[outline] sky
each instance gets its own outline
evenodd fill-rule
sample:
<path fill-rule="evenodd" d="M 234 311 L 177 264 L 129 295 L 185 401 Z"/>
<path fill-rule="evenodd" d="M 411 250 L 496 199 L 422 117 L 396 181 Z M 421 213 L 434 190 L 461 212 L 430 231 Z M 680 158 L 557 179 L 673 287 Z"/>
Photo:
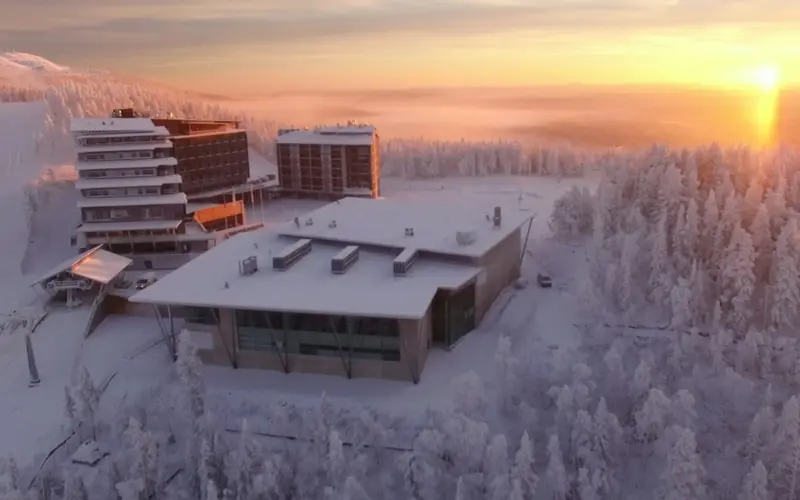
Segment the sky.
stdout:
<path fill-rule="evenodd" d="M 65 65 L 110 69 L 169 82 L 205 92 L 224 92 L 244 96 L 297 89 L 373 89 L 464 86 L 510 87 L 584 85 L 664 85 L 726 87 L 754 85 L 763 66 L 779 68 L 783 85 L 800 85 L 800 50 L 800 2 L 793 0 L 206 0 L 0 0 L 0 50 L 28 51 Z"/>

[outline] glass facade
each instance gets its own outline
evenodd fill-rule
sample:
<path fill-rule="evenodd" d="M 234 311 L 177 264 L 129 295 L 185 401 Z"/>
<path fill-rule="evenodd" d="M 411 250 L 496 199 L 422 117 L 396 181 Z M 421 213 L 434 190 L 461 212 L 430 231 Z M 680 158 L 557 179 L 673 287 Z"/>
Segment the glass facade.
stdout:
<path fill-rule="evenodd" d="M 236 319 L 240 350 L 279 350 L 284 353 L 325 356 L 342 356 L 392 361 L 400 361 L 400 341 L 398 320 L 392 319 L 275 312 L 263 311 L 236 310 Z"/>
<path fill-rule="evenodd" d="M 441 289 L 436 295 L 433 301 L 432 320 L 433 331 L 432 335 L 434 343 L 446 346 L 452 346 L 464 336 L 475 328 L 475 287 L 474 283 L 454 293 Z"/>

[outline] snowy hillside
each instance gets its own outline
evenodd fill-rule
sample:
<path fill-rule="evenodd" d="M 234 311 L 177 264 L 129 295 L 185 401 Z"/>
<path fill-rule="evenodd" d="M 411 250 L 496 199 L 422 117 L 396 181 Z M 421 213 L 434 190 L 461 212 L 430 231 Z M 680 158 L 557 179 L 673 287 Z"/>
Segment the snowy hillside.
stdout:
<path fill-rule="evenodd" d="M 5 52 L 0 54 L 0 70 L 11 71 L 23 71 L 28 70 L 48 72 L 61 72 L 66 71 L 70 68 L 56 64 L 41 57 L 31 54 L 16 52 Z"/>

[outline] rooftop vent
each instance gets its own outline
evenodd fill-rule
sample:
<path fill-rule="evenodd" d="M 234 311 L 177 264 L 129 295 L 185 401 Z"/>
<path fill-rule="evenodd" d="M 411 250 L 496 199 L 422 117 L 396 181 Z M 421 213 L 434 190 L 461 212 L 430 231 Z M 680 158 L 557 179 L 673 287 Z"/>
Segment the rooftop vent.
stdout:
<path fill-rule="evenodd" d="M 285 271 L 311 251 L 311 245 L 312 241 L 309 239 L 302 239 L 285 248 L 276 255 L 273 256 L 273 270 Z"/>
<path fill-rule="evenodd" d="M 305 225 L 308 226 L 312 226 L 313 224 L 313 218 L 308 218 L 307 220 L 306 218 Z"/>
<path fill-rule="evenodd" d="M 359 246 L 347 246 L 331 259 L 331 269 L 333 274 L 344 274 L 348 268 L 352 266 L 359 258 Z"/>
<path fill-rule="evenodd" d="M 456 240 L 459 246 L 467 246 L 471 244 L 475 241 L 477 236 L 475 231 L 456 231 Z"/>
<path fill-rule="evenodd" d="M 405 276 L 414 264 L 418 256 L 418 251 L 415 249 L 407 248 L 396 257 L 393 262 L 393 272 L 395 276 Z"/>
<path fill-rule="evenodd" d="M 406 228 L 405 229 L 405 236 L 414 236 L 414 229 L 410 227 Z"/>
<path fill-rule="evenodd" d="M 337 223 L 336 220 L 331 220 L 329 223 L 328 227 L 332 229 L 337 227 Z"/>
<path fill-rule="evenodd" d="M 250 256 L 239 262 L 239 269 L 240 275 L 245 276 L 249 276 L 254 274 L 258 271 L 257 258 L 256 256 Z"/>
<path fill-rule="evenodd" d="M 502 220 L 501 211 L 501 207 L 497 206 L 494 209 L 493 223 L 494 227 L 499 228 L 501 225 Z"/>

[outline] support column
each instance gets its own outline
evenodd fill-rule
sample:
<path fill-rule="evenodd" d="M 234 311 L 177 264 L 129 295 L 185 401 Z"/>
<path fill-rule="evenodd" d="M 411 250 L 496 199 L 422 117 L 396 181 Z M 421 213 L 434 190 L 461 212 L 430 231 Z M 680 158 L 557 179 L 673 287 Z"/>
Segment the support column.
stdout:
<path fill-rule="evenodd" d="M 329 326 L 336 339 L 339 353 L 341 359 L 348 379 L 352 378 L 352 359 L 348 360 L 346 360 L 343 349 L 343 346 L 332 316 L 328 316 Z"/>
<path fill-rule="evenodd" d="M 177 354 L 173 348 L 172 340 L 168 338 L 168 334 L 158 305 L 153 305 L 153 307 L 157 322 L 163 339 L 171 357 L 174 361 Z"/>
<path fill-rule="evenodd" d="M 285 373 L 289 373 L 288 356 L 275 339 L 275 335 L 277 331 L 273 326 L 269 317 L 269 313 L 266 312 L 264 313 L 267 326 L 269 328 L 270 332 L 271 343 L 277 354 L 281 362 L 282 367 Z M 285 333 L 285 328 L 283 330 Z"/>

